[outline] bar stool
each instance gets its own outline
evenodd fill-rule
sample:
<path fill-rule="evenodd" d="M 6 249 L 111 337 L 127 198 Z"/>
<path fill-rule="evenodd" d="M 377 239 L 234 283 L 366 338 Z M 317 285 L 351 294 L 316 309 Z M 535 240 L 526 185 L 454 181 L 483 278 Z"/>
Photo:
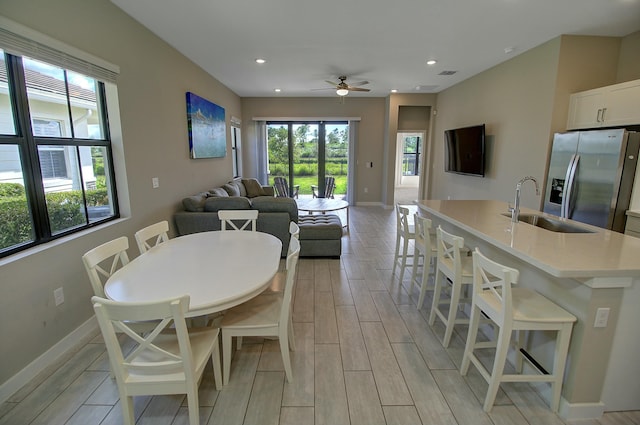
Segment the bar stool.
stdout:
<path fill-rule="evenodd" d="M 472 285 L 473 279 L 472 258 L 466 255 L 463 238 L 449 233 L 438 226 L 436 233 L 437 255 L 434 294 L 429 320 L 429 324 L 433 326 L 436 316 L 441 319 L 446 328 L 442 343 L 445 348 L 449 345 L 455 324 L 463 324 L 468 323 L 468 319 L 456 318 L 460 302 L 470 303 L 470 300 L 461 300 L 463 285 Z M 445 278 L 451 282 L 450 289 L 449 310 L 446 316 L 438 307 L 447 303 L 440 300 Z"/>
<path fill-rule="evenodd" d="M 394 263 L 392 271 L 392 275 L 395 275 L 396 266 L 400 265 L 400 273 L 399 282 L 402 283 L 405 270 L 407 266 L 407 258 L 414 258 L 413 254 L 409 254 L 409 240 L 415 240 L 415 226 L 409 223 L 409 209 L 398 204 L 396 204 L 397 229 L 395 250 Z M 400 244 L 402 239 L 402 251 Z"/>
<path fill-rule="evenodd" d="M 436 244 L 432 243 L 435 235 L 431 235 L 431 230 L 432 224 L 431 220 L 416 213 L 414 215 L 415 236 L 414 247 L 414 258 L 412 272 L 411 283 L 409 293 L 412 294 L 414 285 L 417 284 L 420 290 L 420 293 L 417 305 L 418 309 L 422 308 L 426 292 L 428 289 L 428 280 L 429 276 L 434 275 L 433 270 L 437 256 L 437 248 Z M 416 280 L 418 267 L 423 267 L 423 270 L 420 282 Z M 423 258 L 422 265 L 420 265 L 420 258 Z"/>
<path fill-rule="evenodd" d="M 467 374 L 470 363 L 473 363 L 489 385 L 483 408 L 487 413 L 491 409 L 501 382 L 550 382 L 552 387 L 550 406 L 554 413 L 558 411 L 565 366 L 572 329 L 576 317 L 538 293 L 527 288 L 512 288 L 510 285 L 518 283 L 519 271 L 494 262 L 486 257 L 477 248 L 473 254 L 473 303 L 469 329 L 465 349 L 460 371 L 463 376 Z M 557 331 L 556 337 L 553 370 L 551 374 L 522 374 L 522 354 L 520 350 L 525 330 L 532 331 L 536 330 Z M 480 319 L 484 313 L 499 329 L 497 342 L 476 342 Z M 504 368 L 513 330 L 517 333 L 517 341 L 515 341 L 516 367 L 518 374 L 504 374 Z M 475 355 L 474 349 L 497 347 L 491 375 Z"/>

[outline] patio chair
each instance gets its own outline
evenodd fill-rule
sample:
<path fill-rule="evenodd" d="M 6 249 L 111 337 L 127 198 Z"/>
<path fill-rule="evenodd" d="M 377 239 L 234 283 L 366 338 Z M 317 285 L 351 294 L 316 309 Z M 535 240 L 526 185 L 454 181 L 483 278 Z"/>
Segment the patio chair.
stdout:
<path fill-rule="evenodd" d="M 335 178 L 332 176 L 326 176 L 325 179 L 325 191 L 324 198 L 329 198 L 334 199 L 335 182 Z M 318 185 L 311 185 L 312 193 L 314 198 L 319 197 L 318 189 Z"/>
<path fill-rule="evenodd" d="M 299 185 L 295 185 L 292 187 L 293 191 L 291 193 L 288 183 L 287 178 L 279 176 L 274 178 L 274 186 L 277 197 L 285 197 L 298 198 Z"/>

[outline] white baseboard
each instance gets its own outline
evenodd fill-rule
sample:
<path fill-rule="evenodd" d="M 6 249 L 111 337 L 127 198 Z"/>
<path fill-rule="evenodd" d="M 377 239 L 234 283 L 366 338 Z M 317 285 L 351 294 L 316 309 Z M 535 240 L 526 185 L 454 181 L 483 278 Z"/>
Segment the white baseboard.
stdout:
<path fill-rule="evenodd" d="M 563 398 L 561 398 L 558 415 L 565 420 L 575 420 L 598 419 L 602 417 L 605 410 L 605 405 L 603 402 L 581 403 L 569 403 Z"/>
<path fill-rule="evenodd" d="M 87 338 L 99 328 L 95 316 L 92 317 L 77 328 L 48 350 L 33 361 L 23 369 L 0 386 L 0 404 L 4 403 L 15 393 L 31 380 L 48 367 L 54 364 L 62 356 L 68 351 L 86 343 Z"/>

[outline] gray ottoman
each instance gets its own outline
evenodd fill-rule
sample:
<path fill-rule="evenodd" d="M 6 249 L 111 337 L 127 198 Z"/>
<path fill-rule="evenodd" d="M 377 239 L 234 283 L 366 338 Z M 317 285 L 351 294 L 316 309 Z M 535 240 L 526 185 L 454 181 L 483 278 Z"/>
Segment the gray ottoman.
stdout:
<path fill-rule="evenodd" d="M 301 248 L 300 253 L 300 257 L 328 257 L 339 258 L 341 254 L 341 239 L 343 232 L 342 223 L 337 215 L 325 214 L 319 214 L 317 215 L 300 215 L 298 222 L 300 228 L 300 232 L 299 236 Z"/>

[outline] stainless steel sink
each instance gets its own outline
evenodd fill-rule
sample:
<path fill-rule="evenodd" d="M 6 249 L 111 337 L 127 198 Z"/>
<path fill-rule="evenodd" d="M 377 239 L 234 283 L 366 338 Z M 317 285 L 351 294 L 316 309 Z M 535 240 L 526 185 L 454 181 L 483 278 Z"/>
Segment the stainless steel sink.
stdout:
<path fill-rule="evenodd" d="M 519 214 L 519 221 L 525 223 L 547 230 L 560 233 L 596 233 L 583 227 L 539 215 L 533 214 Z M 511 213 L 503 213 L 504 216 L 511 217 Z"/>

